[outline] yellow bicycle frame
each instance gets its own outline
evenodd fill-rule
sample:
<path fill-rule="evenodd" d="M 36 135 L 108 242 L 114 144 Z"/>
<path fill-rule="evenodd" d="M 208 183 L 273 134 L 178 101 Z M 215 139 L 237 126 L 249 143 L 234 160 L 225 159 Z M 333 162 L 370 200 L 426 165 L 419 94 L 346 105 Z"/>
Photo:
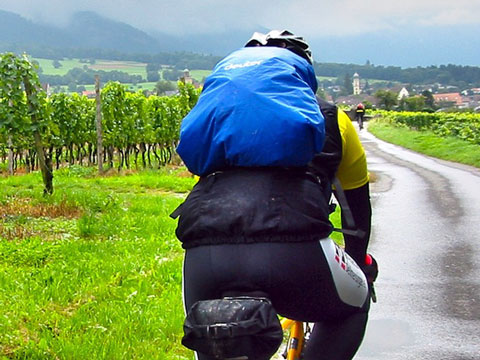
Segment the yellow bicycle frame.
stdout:
<path fill-rule="evenodd" d="M 286 330 L 290 329 L 286 353 L 286 360 L 299 360 L 303 349 L 304 343 L 304 335 L 305 337 L 303 322 L 299 321 L 292 320 L 284 317 L 281 321 L 282 330 Z"/>

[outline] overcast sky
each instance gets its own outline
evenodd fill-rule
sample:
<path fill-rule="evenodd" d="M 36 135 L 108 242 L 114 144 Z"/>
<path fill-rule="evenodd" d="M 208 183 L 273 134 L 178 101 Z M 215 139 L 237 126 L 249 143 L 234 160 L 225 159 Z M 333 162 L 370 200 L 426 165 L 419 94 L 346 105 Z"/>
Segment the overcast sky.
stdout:
<path fill-rule="evenodd" d="M 437 36 L 439 45 L 442 38 L 448 38 L 448 48 L 442 49 L 446 53 L 443 58 L 438 57 L 441 62 L 466 63 L 480 66 L 480 56 L 479 41 L 462 37 L 466 25 L 475 31 L 480 29 L 480 0 L 294 0 L 130 0 L 0 0 L 0 9 L 14 12 L 37 22 L 55 23 L 60 25 L 67 22 L 69 15 L 76 11 L 89 10 L 109 18 L 127 23 L 147 32 L 154 30 L 166 33 L 182 35 L 194 33 L 203 34 L 223 32 L 227 30 L 264 29 L 288 29 L 311 40 L 327 39 L 346 48 L 341 41 L 345 38 L 355 39 L 362 35 L 389 44 L 390 48 L 404 46 L 405 41 L 397 36 L 409 31 L 417 49 L 422 46 L 421 39 L 414 39 L 419 35 L 428 33 L 428 41 L 432 44 L 431 37 Z M 463 41 L 462 50 L 456 54 L 455 46 Z M 442 52 L 436 42 L 432 47 L 434 52 Z M 434 58 L 425 60 L 430 64 L 434 63 Z M 420 63 L 422 57 L 419 53 L 419 59 L 415 63 Z M 368 52 L 376 51 L 373 46 Z M 398 46 L 393 43 L 398 40 Z M 403 53 L 409 49 L 402 49 Z"/>
<path fill-rule="evenodd" d="M 0 9 L 15 12 L 34 20 L 60 23 L 66 20 L 72 12 L 80 10 L 91 10 L 111 18 L 123 21 L 145 30 L 155 29 L 166 32 L 181 33 L 195 32 L 199 33 L 217 32 L 227 28 L 240 28 L 259 26 L 267 28 L 287 28 L 308 37 L 339 35 L 351 35 L 381 31 L 411 26 L 430 26 L 480 24 L 480 1 L 476 0 L 333 0 L 329 1 L 313 0 L 155 0 L 0 0 Z"/>

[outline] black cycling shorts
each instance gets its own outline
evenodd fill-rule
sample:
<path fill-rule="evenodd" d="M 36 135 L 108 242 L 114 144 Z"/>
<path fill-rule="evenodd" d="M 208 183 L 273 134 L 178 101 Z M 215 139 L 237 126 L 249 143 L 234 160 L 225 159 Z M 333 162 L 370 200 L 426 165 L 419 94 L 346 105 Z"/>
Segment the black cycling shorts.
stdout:
<path fill-rule="evenodd" d="M 221 298 L 224 293 L 232 291 L 241 292 L 261 291 L 267 293 L 275 309 L 280 315 L 302 321 L 314 322 L 340 320 L 356 312 L 365 311 L 365 307 L 349 305 L 348 296 L 366 296 L 360 303 L 364 304 L 367 296 L 366 289 L 359 289 L 366 286 L 358 272 L 352 272 L 352 267 L 357 267 L 348 256 L 329 239 L 319 241 L 296 243 L 256 243 L 215 245 L 203 246 L 187 249 L 185 254 L 183 283 L 184 301 L 186 312 L 196 301 L 210 299 Z M 343 275 L 347 280 L 337 278 Z M 325 245 L 331 249 L 326 251 Z"/>

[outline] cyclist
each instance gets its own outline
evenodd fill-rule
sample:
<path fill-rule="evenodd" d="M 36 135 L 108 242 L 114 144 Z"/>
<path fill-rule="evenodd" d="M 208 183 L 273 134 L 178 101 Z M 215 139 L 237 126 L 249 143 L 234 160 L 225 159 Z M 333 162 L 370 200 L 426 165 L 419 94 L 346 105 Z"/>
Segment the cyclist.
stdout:
<path fill-rule="evenodd" d="M 360 130 L 363 129 L 363 124 L 365 112 L 365 106 L 361 103 L 359 103 L 356 108 L 355 116 Z"/>
<path fill-rule="evenodd" d="M 368 317 L 369 299 L 364 278 L 356 263 L 363 269 L 370 233 L 371 208 L 369 194 L 369 181 L 364 150 L 349 117 L 334 105 L 318 99 L 320 109 L 325 119 L 326 142 L 322 153 L 316 155 L 307 167 L 234 167 L 202 176 L 179 210 L 180 218 L 176 233 L 186 251 L 183 272 L 183 295 L 187 312 L 196 301 L 220 298 L 228 290 L 266 292 L 278 314 L 294 319 L 316 323 L 305 351 L 305 359 L 352 359 L 362 341 Z M 330 197 L 334 178 L 339 178 L 336 188 L 338 194 L 341 184 L 346 200 L 340 201 L 342 212 L 342 227 L 352 216 L 356 226 L 345 236 L 346 254 L 327 237 L 333 229 L 328 217 L 331 210 Z M 273 31 L 267 34 L 255 33 L 245 46 L 274 46 L 287 48 L 312 63 L 311 54 L 308 45 L 303 39 L 288 32 Z M 197 354 L 199 360 L 210 360 L 208 356 Z M 370 274 L 371 282 L 377 274 Z"/>

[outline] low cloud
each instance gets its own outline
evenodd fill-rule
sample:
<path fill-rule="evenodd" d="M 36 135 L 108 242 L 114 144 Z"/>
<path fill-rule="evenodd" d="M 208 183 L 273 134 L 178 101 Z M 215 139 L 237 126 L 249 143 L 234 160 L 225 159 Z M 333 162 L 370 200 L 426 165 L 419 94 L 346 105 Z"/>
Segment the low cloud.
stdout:
<path fill-rule="evenodd" d="M 70 15 L 76 11 L 94 11 L 106 17 L 125 22 L 144 30 L 163 32 L 182 35 L 189 34 L 215 33 L 233 29 L 272 28 L 287 28 L 307 37 L 348 36 L 388 30 L 399 30 L 407 26 L 430 26 L 480 24 L 480 5 L 479 1 L 463 0 L 404 0 L 400 1 L 386 0 L 340 0 L 333 2 L 310 0 L 293 1 L 289 0 L 265 0 L 260 3 L 256 0 L 204 0 L 200 1 L 174 0 L 85 0 L 81 1 L 67 0 L 3 0 L 0 4 L 0 9 L 15 12 L 36 21 L 53 23 L 61 25 L 67 23 Z"/>

